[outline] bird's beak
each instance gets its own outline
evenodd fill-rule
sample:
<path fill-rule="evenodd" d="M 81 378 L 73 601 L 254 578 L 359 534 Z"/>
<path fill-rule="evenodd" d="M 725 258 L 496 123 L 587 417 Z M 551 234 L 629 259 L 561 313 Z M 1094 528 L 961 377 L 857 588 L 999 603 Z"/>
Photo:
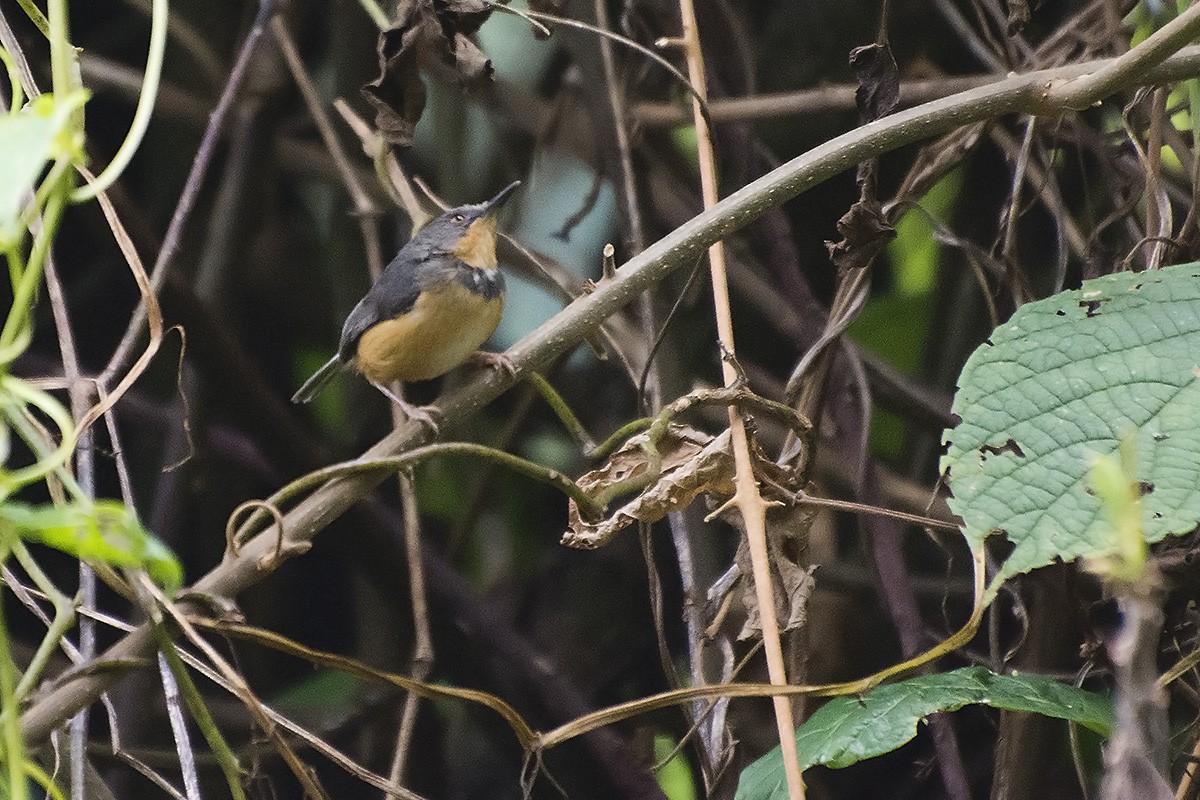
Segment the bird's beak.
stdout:
<path fill-rule="evenodd" d="M 498 214 L 501 207 L 520 185 L 519 180 L 506 187 L 488 202 L 475 207 L 475 216 L 468 229 L 451 252 L 471 267 L 492 269 L 496 267 L 496 239 L 498 223 Z"/>
<path fill-rule="evenodd" d="M 510 198 L 517 188 L 521 185 L 521 181 L 515 181 L 503 189 L 493 198 L 485 204 L 483 216 L 493 218 L 497 216 L 501 207 Z"/>

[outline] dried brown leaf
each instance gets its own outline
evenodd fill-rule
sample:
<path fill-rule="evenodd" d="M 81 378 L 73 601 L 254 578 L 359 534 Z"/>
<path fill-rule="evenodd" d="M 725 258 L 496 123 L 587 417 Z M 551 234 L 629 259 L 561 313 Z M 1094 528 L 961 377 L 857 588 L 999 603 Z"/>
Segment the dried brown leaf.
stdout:
<path fill-rule="evenodd" d="M 873 158 L 859 165 L 857 180 L 860 190 L 860 198 L 836 224 L 842 239 L 836 243 L 827 241 L 826 246 L 831 258 L 840 269 L 865 269 L 895 236 L 895 231 L 885 216 L 875 191 L 877 163 Z M 857 80 L 856 100 L 861 123 L 868 123 L 890 114 L 899 103 L 899 74 L 894 58 L 887 44 L 876 43 L 852 49 L 849 65 Z"/>
<path fill-rule="evenodd" d="M 900 95 L 900 83 L 898 69 L 890 48 L 885 44 L 874 43 L 852 49 L 850 56 L 850 66 L 857 82 L 856 101 L 861 123 L 871 122 L 889 114 L 898 106 Z"/>
<path fill-rule="evenodd" d="M 485 55 L 470 38 L 490 15 L 492 8 L 479 0 L 401 0 L 391 26 L 380 34 L 377 45 L 380 75 L 362 87 L 362 94 L 376 112 L 376 127 L 389 143 L 401 146 L 411 146 L 415 127 L 425 107 L 426 93 L 420 74 L 421 64 L 432 61 L 441 61 L 452 66 L 469 85 L 492 77 L 492 67 Z"/>
<path fill-rule="evenodd" d="M 594 549 L 607 543 L 616 532 L 638 521 L 650 523 L 660 520 L 668 513 L 686 508 L 701 494 L 723 499 L 733 495 L 734 466 L 729 444 L 728 431 L 715 438 L 687 426 L 672 424 L 657 443 L 657 451 L 663 461 L 657 477 L 652 477 L 653 464 L 644 446 L 650 444 L 647 433 L 633 437 L 600 468 L 581 476 L 575 483 L 592 497 L 612 487 L 632 480 L 653 478 L 638 495 L 599 523 L 589 523 L 582 518 L 574 502 L 569 505 L 568 530 L 562 538 L 562 544 L 582 549 Z"/>
<path fill-rule="evenodd" d="M 1028 0 L 1007 0 L 1008 11 L 1007 26 L 1007 35 L 1012 36 L 1024 30 L 1031 18 L 1031 10 Z"/>
<path fill-rule="evenodd" d="M 793 553 L 802 552 L 809 528 L 816 515 L 815 507 L 795 506 L 775 510 L 768 517 L 768 545 L 775 597 L 777 617 L 783 631 L 793 630 L 804 624 L 807 614 L 807 604 L 815 585 L 813 574 L 816 565 L 801 565 Z M 740 573 L 738 584 L 741 602 L 746 612 L 746 618 L 737 638 L 742 640 L 761 634 L 761 621 L 747 544 L 743 537 L 735 557 Z"/>
<path fill-rule="evenodd" d="M 898 200 L 919 200 L 941 179 L 960 164 L 977 144 L 989 123 L 981 122 L 961 128 L 922 148 L 895 195 Z"/>
<path fill-rule="evenodd" d="M 872 261 L 896 236 L 895 228 L 887 221 L 878 199 L 864 192 L 864 196 L 852 206 L 836 225 L 843 239 L 836 243 L 827 241 L 826 246 L 831 258 L 838 267 L 844 269 L 861 269 L 869 266 Z"/>

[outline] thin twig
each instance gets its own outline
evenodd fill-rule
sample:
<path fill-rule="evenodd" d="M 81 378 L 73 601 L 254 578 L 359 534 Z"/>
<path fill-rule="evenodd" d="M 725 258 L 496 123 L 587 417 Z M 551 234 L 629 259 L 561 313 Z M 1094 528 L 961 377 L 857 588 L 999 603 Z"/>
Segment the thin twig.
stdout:
<path fill-rule="evenodd" d="M 772 93 L 766 92 L 744 97 L 715 98 L 709 101 L 710 115 L 714 123 L 749 121 L 794 116 L 805 116 L 852 111 L 856 108 L 856 84 L 830 84 L 809 89 Z M 985 74 L 962 76 L 948 76 L 932 79 L 906 81 L 900 84 L 899 108 L 907 108 L 993 83 L 1003 78 L 1003 73 Z M 687 110 L 677 104 L 662 102 L 642 102 L 632 109 L 633 117 L 643 125 L 657 127 L 681 125 L 687 121 Z"/>
<path fill-rule="evenodd" d="M 314 121 L 342 179 L 354 202 L 367 253 L 368 267 L 373 280 L 378 280 L 383 268 L 380 240 L 375 222 L 380 212 L 360 182 L 318 96 L 315 86 L 306 71 L 297 49 L 283 21 L 277 17 L 272 20 L 272 29 Z M 416 496 L 411 477 L 402 472 L 398 477 L 401 501 L 405 511 L 405 538 L 414 624 L 414 649 L 409 671 L 418 680 L 424 680 L 430 671 L 433 659 L 433 650 L 423 572 L 420 557 L 420 529 L 416 506 Z M 410 692 L 406 698 L 395 745 L 390 780 L 397 787 L 402 784 L 408 752 L 415 725 L 420 698 Z M 398 407 L 392 406 L 393 425 L 398 428 L 406 417 Z M 400 794 L 389 791 L 388 797 L 399 798 Z M 398 394 L 403 387 L 395 386 L 392 390 Z"/>
<path fill-rule="evenodd" d="M 932 8 L 939 13 L 956 35 L 956 39 L 965 44 L 978 61 L 989 69 L 999 72 L 1007 70 L 1007 65 L 996 55 L 994 51 L 963 15 L 953 0 L 933 0 Z"/>
<path fill-rule="evenodd" d="M 156 660 L 160 677 L 164 690 L 164 697 L 167 714 L 181 769 L 186 800 L 200 800 L 201 796 L 198 775 L 196 769 L 195 756 L 183 711 L 183 704 L 180 696 L 178 684 L 170 670 L 165 657 L 160 652 Z"/>
<path fill-rule="evenodd" d="M 1171 206 L 1162 183 L 1163 127 L 1168 124 L 1166 105 L 1169 91 L 1164 87 L 1158 87 L 1152 92 L 1149 113 L 1149 128 L 1145 153 L 1146 193 L 1146 235 L 1152 239 L 1148 244 L 1146 256 L 1146 269 L 1156 269 L 1162 266 L 1172 229 Z"/>
<path fill-rule="evenodd" d="M 334 129 L 331 121 L 314 83 L 305 68 L 294 41 L 283 19 L 277 16 L 270 21 L 273 35 L 325 146 L 331 157 L 344 186 L 350 194 L 354 205 L 354 213 L 359 222 L 366 249 L 368 265 L 373 275 L 377 275 L 382 269 L 382 254 L 378 229 L 376 223 L 381 211 L 359 181 L 346 152 Z"/>
<path fill-rule="evenodd" d="M 753 579 L 768 672 L 772 684 L 785 686 L 788 682 L 782 651 L 766 531 L 766 503 L 759 492 L 743 417 L 737 406 L 729 405 L 728 413 L 735 467 L 735 495 L 733 500 L 743 520 L 753 572 Z M 707 82 L 698 26 L 692 0 L 680 0 L 682 35 L 690 78 L 696 93 L 693 106 L 703 201 L 706 210 L 718 204 L 718 192 L 715 154 L 703 107 L 707 94 Z M 724 383 L 728 389 L 741 379 L 737 365 L 724 248 L 719 239 L 712 243 L 708 251 Z M 793 800 L 803 800 L 805 793 L 798 755 L 794 746 L 792 703 L 788 698 L 777 696 L 772 699 L 789 796 Z"/>
<path fill-rule="evenodd" d="M 602 27 L 595 26 L 576 20 L 547 13 L 527 10 L 524 13 L 533 19 L 585 30 L 634 50 L 651 59 L 668 71 L 691 95 L 694 101 L 700 103 L 701 113 L 707 120 L 708 116 L 706 99 L 707 93 L 702 87 L 697 87 L 673 65 L 659 54 L 632 39 Z"/>
<path fill-rule="evenodd" d="M 626 243 L 632 249 L 631 256 L 644 249 L 646 242 L 643 222 L 638 197 L 636 175 L 633 164 L 628 126 L 625 91 L 617 73 L 612 41 L 605 37 L 599 37 L 597 44 L 600 51 L 609 105 L 613 122 L 616 147 L 619 158 L 621 194 L 624 200 L 625 220 L 628 226 Z M 607 4 L 604 0 L 595 0 L 594 7 L 598 26 L 605 29 L 611 29 Z"/>
<path fill-rule="evenodd" d="M 47 255 L 45 277 L 56 329 L 65 377 L 68 384 L 72 414 L 77 424 L 86 415 L 90 402 L 89 386 L 83 379 L 80 369 L 65 298 L 53 258 Z M 72 720 L 70 728 L 70 768 L 72 797 L 83 798 L 85 790 L 86 745 L 88 732 L 89 709 L 83 708 Z M 88 429 L 77 440 L 74 457 L 77 483 L 88 498 L 95 498 L 94 430 Z M 79 606 L 84 609 L 96 608 L 97 583 L 94 570 L 85 562 L 79 561 Z M 79 650 L 81 660 L 92 660 L 96 654 L 96 636 L 94 622 L 85 615 L 79 619 Z"/>
<path fill-rule="evenodd" d="M 1046 99 L 1060 107 L 1081 110 L 1086 109 L 1100 98 L 1110 95 L 1126 84 L 1131 76 L 1145 73 L 1185 46 L 1200 34 L 1200 5 L 1194 5 L 1153 33 L 1137 46 L 1118 58 L 1105 63 L 1096 70 L 1062 82 L 1049 82 L 1046 87 Z"/>
<path fill-rule="evenodd" d="M 421 549 L 421 530 L 416 501 L 416 493 L 411 474 L 405 472 L 398 476 L 403 509 L 405 553 L 408 568 L 414 631 L 413 653 L 410 659 L 409 673 L 415 680 L 424 681 L 431 672 L 434 654 Z M 395 744 L 389 779 L 396 786 L 403 785 L 407 763 L 421 698 L 415 693 L 409 692 L 406 696 Z M 395 793 L 388 797 L 399 798 Z"/>
<path fill-rule="evenodd" d="M 166 277 L 166 272 L 181 242 L 183 231 L 199 196 L 200 189 L 216 151 L 225 120 L 239 92 L 249 64 L 268 21 L 274 13 L 277 0 L 260 0 L 257 16 L 243 43 L 220 98 L 212 112 L 206 129 L 150 275 L 150 285 L 155 294 L 160 290 Z M 111 385 L 113 378 L 123 370 L 146 319 L 146 309 L 140 305 L 124 335 L 98 379 L 107 387 Z"/>
<path fill-rule="evenodd" d="M 78 426 L 87 411 L 91 396 L 82 378 L 65 296 L 52 253 L 47 251 L 44 275 L 69 394 L 72 416 Z M 80 709 L 70 722 L 69 775 L 72 798 L 82 798 L 85 792 L 86 750 L 89 722 L 89 708 Z M 94 437 L 92 431 L 84 431 L 77 441 L 74 454 L 77 483 L 86 497 L 94 497 L 95 478 Z M 84 609 L 96 608 L 97 585 L 94 570 L 82 560 L 79 564 L 79 606 Z M 92 660 L 96 653 L 96 636 L 94 623 L 85 614 L 79 621 L 79 660 Z M 32 98 L 42 94 L 30 71 L 22 49 L 13 40 L 9 52 L 24 69 L 21 73 L 24 92 Z M 31 231 L 36 235 L 42 224 L 38 218 Z"/>
<path fill-rule="evenodd" d="M 153 113 L 161 75 L 167 40 L 168 0 L 152 0 L 153 5 L 151 34 L 146 64 L 138 102 L 127 135 L 110 162 L 95 179 L 76 189 L 70 198 L 74 202 L 81 202 L 92 199 L 113 184 L 128 165 L 139 148 Z M 79 67 L 76 59 L 74 68 L 78 71 Z M 56 86 L 56 91 L 62 90 Z"/>
<path fill-rule="evenodd" d="M 1012 269 L 1016 269 L 1017 222 L 1021 214 L 1021 190 L 1025 182 L 1038 118 L 1030 116 L 1026 121 L 1025 131 L 1012 173 L 1009 204 L 1002 224 L 1003 234 L 1003 244 L 1001 250 L 1001 255 L 1005 263 Z"/>
<path fill-rule="evenodd" d="M 225 65 L 215 49 L 200 30 L 180 14 L 170 14 L 167 22 L 168 34 L 172 42 L 188 55 L 198 68 L 203 80 L 215 90 L 223 85 L 225 78 Z M 152 0 L 124 0 L 127 4 L 148 16 L 152 13 Z"/>
<path fill-rule="evenodd" d="M 608 37 L 600 36 L 597 43 L 600 54 L 610 115 L 614 129 L 615 147 L 619 170 L 619 195 L 626 226 L 626 244 L 629 250 L 628 256 L 636 255 L 645 248 L 646 240 L 633 161 L 627 114 L 625 89 L 617 73 L 613 43 Z M 639 411 L 652 414 L 662 403 L 662 384 L 660 372 L 654 365 L 654 354 L 652 350 L 648 355 L 637 390 L 643 402 L 639 404 Z M 653 293 L 647 292 L 640 297 L 640 317 L 643 339 L 648 342 L 654 340 L 657 323 Z M 594 12 L 598 26 L 604 30 L 612 29 L 606 0 L 594 0 Z M 643 398 L 642 391 L 643 384 L 647 390 Z"/>

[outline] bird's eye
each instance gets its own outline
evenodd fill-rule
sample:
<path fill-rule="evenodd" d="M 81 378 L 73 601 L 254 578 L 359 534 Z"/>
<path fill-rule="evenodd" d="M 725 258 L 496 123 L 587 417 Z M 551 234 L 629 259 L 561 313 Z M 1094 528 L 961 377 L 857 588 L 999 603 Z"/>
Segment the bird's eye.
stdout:
<path fill-rule="evenodd" d="M 461 214 L 456 214 L 452 217 L 452 221 L 457 224 L 461 224 L 465 221 L 465 217 Z"/>

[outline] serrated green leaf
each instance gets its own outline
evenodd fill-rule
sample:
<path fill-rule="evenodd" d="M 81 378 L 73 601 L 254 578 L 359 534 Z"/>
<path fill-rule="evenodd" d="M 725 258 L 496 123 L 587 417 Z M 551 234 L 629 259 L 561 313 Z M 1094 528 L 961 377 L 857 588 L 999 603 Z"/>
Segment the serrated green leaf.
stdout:
<path fill-rule="evenodd" d="M 894 750 L 915 737 L 918 723 L 932 713 L 956 710 L 974 703 L 1012 711 L 1026 711 L 1077 722 L 1105 736 L 1113 729 L 1113 707 L 1107 698 L 1036 675 L 998 675 L 982 667 L 968 667 L 942 674 L 923 676 L 876 688 L 862 697 L 838 697 L 825 704 L 796 731 L 796 745 L 802 770 L 820 764 L 839 769 Z M 787 800 L 781 753 L 778 747 L 746 768 L 740 777 L 735 800 Z"/>
<path fill-rule="evenodd" d="M 34 98 L 24 109 L 0 117 L 0 199 L 0 250 L 8 249 L 20 236 L 19 219 L 27 195 L 49 161 L 62 155 L 73 157 L 80 151 L 80 142 L 71 133 L 69 125 L 72 113 L 86 102 L 87 93 L 81 90 L 62 98 L 47 94 Z"/>
<path fill-rule="evenodd" d="M 145 530 L 125 506 L 118 502 L 101 500 L 90 504 L 80 504 L 31 506 L 19 503 L 6 503 L 0 507 L 0 523 L 8 525 L 24 540 L 45 545 L 67 553 L 83 561 L 108 563 L 114 566 L 145 569 L 151 578 L 171 593 L 182 585 L 183 573 L 180 564 L 168 548 Z"/>
<path fill-rule="evenodd" d="M 1014 548 L 989 588 L 989 596 L 1006 578 L 1061 559 L 1101 557 L 1114 552 L 1114 533 L 1086 479 L 1096 457 L 1115 452 L 1123 436 L 1132 436 L 1137 457 L 1135 474 L 1143 489 L 1144 532 L 1149 543 L 1193 530 L 1200 518 L 1200 380 L 1200 264 L 1188 264 L 1145 273 L 1120 273 L 1085 282 L 1083 288 L 1023 306 L 972 355 L 963 370 L 952 411 L 963 421 L 945 434 L 949 445 L 941 466 L 949 471 L 952 510 L 964 519 L 966 540 L 977 549 L 991 533 L 1002 532 Z"/>

